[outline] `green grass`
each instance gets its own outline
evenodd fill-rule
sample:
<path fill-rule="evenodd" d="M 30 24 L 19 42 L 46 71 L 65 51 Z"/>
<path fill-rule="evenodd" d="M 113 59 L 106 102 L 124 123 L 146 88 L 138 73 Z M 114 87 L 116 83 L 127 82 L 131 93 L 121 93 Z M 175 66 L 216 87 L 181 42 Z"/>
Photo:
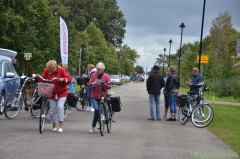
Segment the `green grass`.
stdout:
<path fill-rule="evenodd" d="M 207 127 L 209 131 L 210 131 L 214 134 L 224 142 L 234 149 L 239 155 L 240 151 L 240 106 L 222 105 L 215 104 L 213 107 L 214 109 L 214 119 L 212 123 Z"/>
<path fill-rule="evenodd" d="M 214 99 L 216 101 L 220 101 L 231 102 L 235 102 L 239 103 L 240 102 L 240 98 L 234 99 L 232 99 L 234 98 L 230 96 L 228 97 L 219 97 L 215 95 L 214 96 L 214 92 L 211 92 L 211 88 L 209 92 L 210 93 L 206 92 L 203 93 L 205 98 L 209 100 L 213 100 Z M 189 91 L 189 87 L 180 87 L 179 92 L 183 94 L 185 94 Z"/>

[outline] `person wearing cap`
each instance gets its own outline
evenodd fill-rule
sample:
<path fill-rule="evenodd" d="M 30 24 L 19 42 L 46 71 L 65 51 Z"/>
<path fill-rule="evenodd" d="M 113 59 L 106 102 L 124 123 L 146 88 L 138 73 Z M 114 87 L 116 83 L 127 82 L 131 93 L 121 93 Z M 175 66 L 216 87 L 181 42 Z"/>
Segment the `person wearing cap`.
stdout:
<path fill-rule="evenodd" d="M 159 66 L 155 65 L 153 68 L 153 71 L 149 76 L 146 83 L 147 90 L 149 95 L 150 113 L 150 118 L 147 120 L 155 120 L 154 105 L 156 106 L 156 117 L 159 122 L 161 120 L 160 113 L 160 95 L 161 89 L 165 86 L 165 82 L 163 77 L 160 73 L 159 75 Z"/>
<path fill-rule="evenodd" d="M 195 67 L 192 69 L 192 76 L 193 74 L 191 81 L 191 83 L 188 83 L 186 84 L 190 87 L 190 91 L 195 92 L 196 95 L 194 97 L 195 101 L 197 97 L 199 93 L 200 84 L 199 86 L 200 81 L 201 82 L 204 82 L 203 76 L 199 73 L 199 69 Z"/>
<path fill-rule="evenodd" d="M 166 81 L 166 85 L 165 88 L 168 104 L 170 108 L 170 112 L 171 116 L 167 121 L 176 121 L 176 115 L 177 111 L 176 106 L 177 97 L 180 85 L 180 79 L 176 72 L 176 67 L 173 65 L 172 65 L 168 68 L 171 73 L 168 77 Z"/>

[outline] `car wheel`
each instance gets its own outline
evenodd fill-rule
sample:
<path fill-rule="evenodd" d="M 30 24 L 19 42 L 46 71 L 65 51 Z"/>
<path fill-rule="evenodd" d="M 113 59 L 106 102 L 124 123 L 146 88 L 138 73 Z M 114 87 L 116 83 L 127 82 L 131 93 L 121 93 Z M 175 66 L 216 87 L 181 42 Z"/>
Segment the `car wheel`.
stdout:
<path fill-rule="evenodd" d="M 2 93 L 0 97 L 0 115 L 2 115 L 4 111 L 4 106 L 5 96 L 3 92 Z"/>

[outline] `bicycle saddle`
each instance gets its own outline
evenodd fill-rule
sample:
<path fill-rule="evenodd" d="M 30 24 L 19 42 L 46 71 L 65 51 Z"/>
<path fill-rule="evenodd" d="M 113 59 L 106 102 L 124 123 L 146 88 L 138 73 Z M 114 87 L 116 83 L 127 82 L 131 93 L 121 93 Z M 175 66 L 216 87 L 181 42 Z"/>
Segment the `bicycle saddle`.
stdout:
<path fill-rule="evenodd" d="M 192 91 L 186 93 L 190 95 L 195 95 L 196 93 Z"/>

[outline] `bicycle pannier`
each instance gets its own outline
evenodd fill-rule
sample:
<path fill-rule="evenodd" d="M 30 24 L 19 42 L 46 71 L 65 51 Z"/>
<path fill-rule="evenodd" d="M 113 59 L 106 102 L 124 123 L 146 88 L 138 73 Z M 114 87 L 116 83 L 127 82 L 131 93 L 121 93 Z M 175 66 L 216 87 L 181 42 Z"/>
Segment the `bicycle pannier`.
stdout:
<path fill-rule="evenodd" d="M 177 101 L 176 106 L 182 107 L 185 106 L 186 101 L 187 97 L 185 94 L 178 94 L 177 97 Z"/>
<path fill-rule="evenodd" d="M 34 101 L 35 104 L 33 105 L 33 110 L 41 109 L 41 104 L 42 104 L 42 97 L 39 98 L 38 94 L 37 96 L 35 96 Z M 36 103 L 35 102 L 36 102 Z"/>
<path fill-rule="evenodd" d="M 77 93 L 75 93 L 69 92 L 67 98 L 67 104 L 72 107 L 76 107 L 78 101 L 78 97 L 79 97 Z"/>
<path fill-rule="evenodd" d="M 121 110 L 122 105 L 120 99 L 120 97 L 118 96 L 114 97 L 110 97 L 110 102 L 112 106 L 112 111 L 115 112 L 120 112 Z"/>

